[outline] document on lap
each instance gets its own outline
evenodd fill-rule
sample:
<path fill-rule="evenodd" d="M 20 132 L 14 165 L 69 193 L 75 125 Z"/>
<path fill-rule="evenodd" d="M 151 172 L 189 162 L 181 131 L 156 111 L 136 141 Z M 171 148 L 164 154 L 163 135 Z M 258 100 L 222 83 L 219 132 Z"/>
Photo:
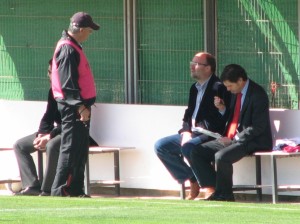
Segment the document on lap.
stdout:
<path fill-rule="evenodd" d="M 194 127 L 193 129 L 192 127 L 192 132 L 201 133 L 212 137 L 217 139 L 218 138 L 222 137 L 223 136 L 218 133 L 213 132 L 200 127 Z"/>

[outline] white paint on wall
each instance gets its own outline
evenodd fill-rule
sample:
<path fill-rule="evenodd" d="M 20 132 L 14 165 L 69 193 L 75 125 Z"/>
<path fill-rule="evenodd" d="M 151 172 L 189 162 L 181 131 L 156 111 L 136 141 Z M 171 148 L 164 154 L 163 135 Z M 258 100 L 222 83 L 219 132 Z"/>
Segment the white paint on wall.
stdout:
<path fill-rule="evenodd" d="M 153 148 L 155 141 L 162 137 L 177 133 L 181 126 L 185 107 L 181 106 L 134 105 L 116 104 L 97 104 L 93 109 L 91 129 L 90 133 L 100 145 L 111 146 L 131 146 L 136 148 L 122 151 L 120 154 L 121 180 L 122 180 L 121 187 L 132 188 L 180 190 L 179 184 L 173 179 L 154 153 Z M 22 137 L 30 134 L 37 130 L 40 120 L 44 113 L 47 102 L 15 101 L 0 101 L 0 109 L 2 117 L 2 127 L 0 130 L 0 147 L 11 147 L 16 140 Z M 271 122 L 274 138 L 291 138 L 300 136 L 300 126 L 298 125 L 300 118 L 300 111 L 296 110 L 271 110 Z M 112 179 L 113 175 L 113 154 L 98 154 L 96 155 L 90 155 L 90 170 L 91 180 L 96 179 Z M 299 158 L 278 159 L 278 178 L 279 184 L 300 184 L 300 175 L 293 171 L 299 169 Z M 235 184 L 254 184 L 255 179 L 254 158 L 246 158 L 234 164 L 234 173 L 233 180 Z M 1 152 L 0 161 L 0 178 L 7 177 L 15 178 L 18 173 L 17 165 L 13 152 Z M 262 164 L 262 175 L 264 183 L 267 184 L 271 182 L 270 171 L 270 161 L 263 157 Z M 300 192 L 293 192 L 283 193 L 279 194 L 299 195 Z M 271 194 L 271 189 L 264 189 L 264 193 Z"/>

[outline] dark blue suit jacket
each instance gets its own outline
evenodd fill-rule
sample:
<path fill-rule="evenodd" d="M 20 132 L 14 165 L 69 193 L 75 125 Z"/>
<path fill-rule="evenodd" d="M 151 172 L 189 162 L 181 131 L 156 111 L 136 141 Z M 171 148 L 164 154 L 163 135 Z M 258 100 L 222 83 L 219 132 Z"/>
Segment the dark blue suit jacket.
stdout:
<path fill-rule="evenodd" d="M 222 115 L 214 105 L 214 97 L 218 96 L 223 99 L 227 108 L 229 108 L 231 96 L 231 93 L 227 91 L 225 86 L 221 82 L 217 76 L 213 74 L 209 81 L 201 102 L 200 107 L 198 111 L 196 119 L 196 123 L 202 124 L 205 128 L 214 132 L 217 132 L 221 134 L 224 132 L 225 125 L 228 118 L 228 114 Z M 194 83 L 191 87 L 189 96 L 188 107 L 185 111 L 183 122 L 183 126 L 179 133 L 184 132 L 182 131 L 187 131 L 191 132 L 192 120 L 192 116 L 195 109 L 196 104 L 196 100 L 198 91 Z"/>
<path fill-rule="evenodd" d="M 268 151 L 272 149 L 272 138 L 270 122 L 269 113 L 269 102 L 268 97 L 264 89 L 259 85 L 249 79 L 249 84 L 248 88 L 240 114 L 238 127 L 238 131 L 237 135 L 239 139 L 235 142 L 242 144 L 249 153 L 256 151 Z M 231 103 L 231 108 L 229 111 L 229 121 L 226 126 L 226 131 L 233 115 L 235 101 L 235 97 Z"/>

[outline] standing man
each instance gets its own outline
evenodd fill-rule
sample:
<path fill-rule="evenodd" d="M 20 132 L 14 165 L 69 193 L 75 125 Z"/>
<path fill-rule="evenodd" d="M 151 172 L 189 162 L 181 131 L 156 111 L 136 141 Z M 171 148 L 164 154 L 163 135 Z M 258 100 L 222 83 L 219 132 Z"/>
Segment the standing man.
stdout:
<path fill-rule="evenodd" d="M 225 103 L 225 105 L 229 105 L 230 101 L 230 94 L 222 84 L 219 79 L 215 74 L 216 66 L 216 60 L 211 54 L 204 52 L 198 52 L 190 63 L 191 77 L 197 81 L 191 86 L 189 96 L 188 107 L 185 112 L 183 119 L 183 124 L 178 134 L 165 137 L 157 141 L 155 145 L 155 152 L 172 176 L 181 184 L 188 180 L 189 180 L 191 189 L 187 199 L 189 200 L 193 200 L 198 196 L 200 188 L 192 170 L 188 164 L 184 160 L 184 156 L 190 164 L 191 163 L 190 154 L 193 149 L 198 147 L 200 144 L 213 139 L 206 135 L 192 132 L 192 127 L 201 127 L 214 132 L 223 133 L 226 121 L 226 117 L 218 111 L 214 104 L 214 97 L 217 96 L 221 98 Z"/>
<path fill-rule="evenodd" d="M 225 114 L 230 113 L 228 122 L 226 125 L 226 131 L 224 137 L 206 143 L 193 150 L 191 154 L 192 166 L 194 172 L 201 186 L 211 187 L 215 187 L 215 192 L 206 200 L 225 201 L 234 201 L 232 188 L 233 184 L 232 178 L 233 172 L 233 164 L 248 155 L 256 151 L 260 151 L 272 149 L 272 141 L 269 114 L 269 102 L 267 94 L 263 88 L 248 78 L 245 70 L 241 66 L 234 64 L 230 64 L 225 67 L 221 75 L 221 79 L 228 90 L 235 95 L 228 111 L 222 101 L 216 97 L 215 101 L 215 105 L 222 111 L 226 110 Z M 216 170 L 211 164 L 213 161 L 216 165 Z"/>
<path fill-rule="evenodd" d="M 32 134 L 24 137 L 16 141 L 13 148 L 15 153 L 19 168 L 22 185 L 22 191 L 15 194 L 16 195 L 29 195 L 33 196 L 37 195 L 44 196 L 50 196 L 52 184 L 56 173 L 57 164 L 61 142 L 61 117 L 57 107 L 57 103 L 54 98 L 52 90 L 50 87 L 48 94 L 48 98 L 46 110 L 40 122 L 38 132 Z M 46 167 L 42 184 L 37 174 L 35 165 L 31 153 L 38 151 L 46 151 Z M 49 61 L 48 74 L 51 83 L 52 59 Z M 90 145 L 98 145 L 90 136 Z"/>
<path fill-rule="evenodd" d="M 90 197 L 84 194 L 84 169 L 88 154 L 89 142 L 89 124 L 91 112 L 91 107 L 94 103 L 96 98 L 96 90 L 93 75 L 86 57 L 82 49 L 81 43 L 87 40 L 92 31 L 101 28 L 97 24 L 93 22 L 92 17 L 88 14 L 84 12 L 77 12 L 71 18 L 68 31 L 63 31 L 62 37 L 58 42 L 53 56 L 52 73 L 52 88 L 54 96 L 58 104 L 58 109 L 61 115 L 62 121 L 61 146 L 56 174 L 51 191 L 51 196 L 69 196 Z"/>

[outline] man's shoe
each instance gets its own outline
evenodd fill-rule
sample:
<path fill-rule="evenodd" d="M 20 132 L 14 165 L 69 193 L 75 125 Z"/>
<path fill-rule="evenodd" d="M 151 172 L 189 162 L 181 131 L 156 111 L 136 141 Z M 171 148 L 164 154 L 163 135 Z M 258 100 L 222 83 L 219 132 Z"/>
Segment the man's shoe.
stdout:
<path fill-rule="evenodd" d="M 210 197 L 205 200 L 212 201 L 221 201 L 234 202 L 235 200 L 234 195 L 232 194 L 221 194 L 213 193 Z"/>
<path fill-rule="evenodd" d="M 205 199 L 203 200 L 206 200 L 211 197 L 214 192 L 215 192 L 215 188 L 213 187 L 208 187 L 206 188 L 201 188 L 200 190 L 199 199 L 201 200 Z"/>
<path fill-rule="evenodd" d="M 40 188 L 32 187 L 28 187 L 26 188 L 20 192 L 14 194 L 14 195 L 19 196 L 37 196 L 41 193 L 39 189 Z"/>
<path fill-rule="evenodd" d="M 91 196 L 86 194 L 81 194 L 83 195 L 79 195 L 76 197 L 83 198 L 91 198 Z"/>
<path fill-rule="evenodd" d="M 52 193 L 43 191 L 38 195 L 41 196 L 51 196 L 51 194 Z"/>
<path fill-rule="evenodd" d="M 190 192 L 188 196 L 187 195 L 186 200 L 194 200 L 199 194 L 200 188 L 197 182 L 197 181 L 195 182 L 190 182 Z"/>

